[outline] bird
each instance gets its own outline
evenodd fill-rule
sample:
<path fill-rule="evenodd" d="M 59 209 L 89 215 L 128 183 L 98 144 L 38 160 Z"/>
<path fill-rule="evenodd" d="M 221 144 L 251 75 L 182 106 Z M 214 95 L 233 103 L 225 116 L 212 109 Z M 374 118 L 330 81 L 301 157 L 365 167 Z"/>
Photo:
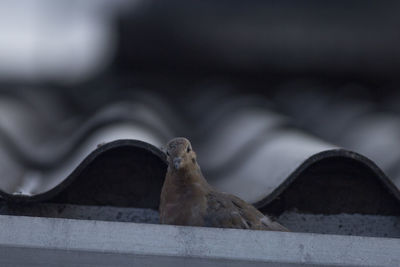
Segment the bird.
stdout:
<path fill-rule="evenodd" d="M 252 205 L 234 195 L 218 191 L 209 184 L 204 177 L 197 161 L 196 155 L 189 140 L 183 137 L 178 137 L 169 141 L 166 146 L 165 151 L 167 156 L 168 166 L 160 197 L 160 203 L 159 208 L 161 224 L 192 226 L 226 228 L 278 231 L 289 231 L 289 230 L 268 216 L 263 214 Z"/>

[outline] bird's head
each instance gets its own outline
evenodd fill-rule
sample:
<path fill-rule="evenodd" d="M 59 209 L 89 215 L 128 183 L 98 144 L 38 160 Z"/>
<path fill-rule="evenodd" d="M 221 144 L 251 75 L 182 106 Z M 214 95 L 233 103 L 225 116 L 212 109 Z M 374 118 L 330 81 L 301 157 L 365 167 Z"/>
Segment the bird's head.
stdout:
<path fill-rule="evenodd" d="M 192 149 L 190 141 L 187 139 L 182 137 L 178 137 L 171 140 L 167 143 L 166 151 L 168 162 L 170 167 L 176 170 L 181 170 L 193 165 L 197 165 L 195 152 Z"/>

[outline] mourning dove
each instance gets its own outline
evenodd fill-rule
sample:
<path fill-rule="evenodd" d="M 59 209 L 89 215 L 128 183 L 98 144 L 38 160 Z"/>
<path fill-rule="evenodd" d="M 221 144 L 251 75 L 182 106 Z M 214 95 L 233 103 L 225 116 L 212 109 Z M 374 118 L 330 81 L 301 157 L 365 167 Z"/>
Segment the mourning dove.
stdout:
<path fill-rule="evenodd" d="M 234 228 L 260 230 L 288 231 L 286 228 L 263 214 L 254 207 L 241 199 L 233 195 L 217 191 L 209 185 L 203 176 L 196 159 L 196 155 L 191 146 L 190 142 L 185 138 L 175 138 L 168 142 L 166 150 L 168 161 L 168 168 L 162 190 L 160 202 L 160 223 L 165 224 L 228 228 Z"/>

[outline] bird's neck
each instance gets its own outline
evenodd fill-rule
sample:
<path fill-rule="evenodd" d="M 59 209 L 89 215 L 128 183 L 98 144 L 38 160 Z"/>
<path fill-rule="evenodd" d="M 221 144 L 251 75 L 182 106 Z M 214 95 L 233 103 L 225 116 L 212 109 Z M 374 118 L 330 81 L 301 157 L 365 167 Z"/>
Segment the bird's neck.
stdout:
<path fill-rule="evenodd" d="M 177 170 L 176 170 L 172 168 L 168 168 L 168 172 L 167 179 L 171 179 L 170 183 L 171 182 L 176 185 L 180 187 L 202 186 L 203 188 L 212 190 L 211 189 L 211 187 L 205 179 L 201 171 L 199 166 L 197 164 Z"/>

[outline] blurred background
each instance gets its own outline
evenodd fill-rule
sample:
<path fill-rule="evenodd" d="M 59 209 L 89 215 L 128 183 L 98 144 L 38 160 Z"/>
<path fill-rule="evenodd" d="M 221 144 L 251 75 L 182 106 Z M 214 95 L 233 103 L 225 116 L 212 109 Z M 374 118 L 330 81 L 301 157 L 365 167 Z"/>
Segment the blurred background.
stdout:
<path fill-rule="evenodd" d="M 143 140 L 161 148 L 173 136 L 188 136 L 192 141 L 204 171 L 213 183 L 254 203 L 273 191 L 289 174 L 288 167 L 276 160 L 278 153 L 284 159 L 295 157 L 294 162 L 301 162 L 318 152 L 341 147 L 355 151 L 372 159 L 389 177 L 394 184 L 400 185 L 400 97 L 398 88 L 400 75 L 400 3 L 396 1 L 219 1 L 63 0 L 8 1 L 0 2 L 0 188 L 11 194 L 34 195 L 51 189 L 66 177 L 100 144 L 122 138 Z M 244 180 L 249 181 L 247 193 L 242 190 Z M 276 178 L 265 182 L 265 172 Z M 266 168 L 265 161 L 277 163 Z M 225 183 L 229 176 L 232 182 Z"/>
<path fill-rule="evenodd" d="M 185 1 L 133 1 L 125 0 L 75 1 L 26 0 L 20 1 L 5 1 L 1 4 L 0 75 L 2 81 L 33 82 L 81 83 L 108 75 L 131 75 L 145 73 L 189 74 L 195 76 L 206 75 L 248 78 L 253 77 L 269 79 L 279 76 L 283 78 L 291 77 L 329 79 L 336 82 L 345 80 L 376 83 L 376 86 L 387 85 L 397 77 L 400 65 L 398 24 L 400 20 L 398 15 L 399 5 L 396 1 L 383 1 L 379 4 L 374 1 L 329 1 L 322 3 L 318 1 L 252 1 L 246 4 L 239 1 L 202 1 L 198 3 L 189 3 Z"/>

